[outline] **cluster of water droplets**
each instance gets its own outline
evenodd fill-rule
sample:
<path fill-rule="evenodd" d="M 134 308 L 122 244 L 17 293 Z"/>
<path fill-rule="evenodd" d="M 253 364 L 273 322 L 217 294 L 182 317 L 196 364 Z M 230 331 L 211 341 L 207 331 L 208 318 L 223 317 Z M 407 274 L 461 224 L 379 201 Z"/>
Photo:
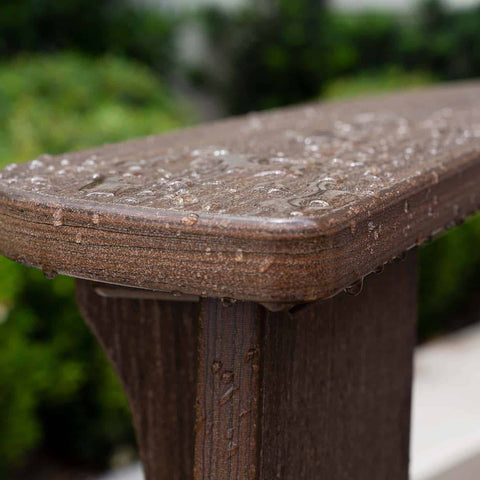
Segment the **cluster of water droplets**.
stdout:
<path fill-rule="evenodd" d="M 352 110 L 338 107 L 312 107 L 263 115 L 254 115 L 225 127 L 225 139 L 209 144 L 203 140 L 170 148 L 163 146 L 164 137 L 155 137 L 136 148 L 109 146 L 96 151 L 55 157 L 44 155 L 27 164 L 7 166 L 0 174 L 0 185 L 38 193 L 107 204 L 149 207 L 185 212 L 182 221 L 185 225 L 194 225 L 202 214 L 219 214 L 284 218 L 318 216 L 370 197 L 381 197 L 383 191 L 431 170 L 432 182 L 438 181 L 438 169 L 452 151 L 480 149 L 480 108 L 470 105 L 459 111 L 446 108 L 438 109 L 432 100 L 431 105 L 420 105 L 415 115 L 402 112 L 401 102 L 395 107 L 380 103 L 370 112 L 361 104 Z M 53 221 L 60 225 L 62 220 L 59 212 Z M 378 237 L 382 232 L 374 228 L 371 234 Z"/>

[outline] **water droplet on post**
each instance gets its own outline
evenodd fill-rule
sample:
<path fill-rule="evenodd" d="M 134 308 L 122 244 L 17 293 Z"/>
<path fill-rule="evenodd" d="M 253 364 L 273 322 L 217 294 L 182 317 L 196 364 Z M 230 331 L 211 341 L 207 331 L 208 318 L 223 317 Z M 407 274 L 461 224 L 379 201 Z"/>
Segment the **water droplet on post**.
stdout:
<path fill-rule="evenodd" d="M 198 221 L 199 217 L 198 215 L 194 213 L 191 213 L 181 219 L 182 224 L 189 226 L 191 226 L 195 225 Z"/>
<path fill-rule="evenodd" d="M 53 225 L 57 227 L 63 225 L 63 213 L 62 209 L 56 209 L 53 215 Z"/>
<path fill-rule="evenodd" d="M 242 261 L 244 257 L 242 249 L 238 248 L 235 255 L 235 260 L 236 262 L 240 262 Z"/>
<path fill-rule="evenodd" d="M 229 371 L 225 371 L 221 376 L 221 381 L 224 383 L 232 383 L 234 378 L 234 376 L 233 372 Z"/>
<path fill-rule="evenodd" d="M 59 274 L 55 270 L 47 268 L 42 268 L 43 273 L 46 278 L 49 279 L 53 279 Z"/>
<path fill-rule="evenodd" d="M 217 360 L 215 360 L 212 364 L 211 368 L 213 373 L 216 374 L 221 370 L 222 366 L 222 362 Z"/>
<path fill-rule="evenodd" d="M 222 307 L 230 307 L 236 303 L 237 301 L 236 299 L 227 297 L 225 297 L 221 298 Z"/>
<path fill-rule="evenodd" d="M 360 294 L 362 292 L 363 288 L 363 284 L 364 282 L 362 277 L 361 279 L 355 282 L 349 286 L 345 288 L 345 292 L 349 295 L 356 296 Z"/>

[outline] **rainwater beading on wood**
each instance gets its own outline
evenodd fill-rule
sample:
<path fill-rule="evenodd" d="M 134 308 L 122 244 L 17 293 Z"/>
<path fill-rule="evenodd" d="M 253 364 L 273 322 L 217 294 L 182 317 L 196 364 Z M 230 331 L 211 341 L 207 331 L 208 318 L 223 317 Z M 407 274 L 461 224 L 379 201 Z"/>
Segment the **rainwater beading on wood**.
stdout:
<path fill-rule="evenodd" d="M 92 238 L 92 231 L 103 232 L 113 249 L 123 235 L 138 235 L 139 258 L 146 268 L 115 279 L 109 267 L 87 272 L 74 269 L 65 273 L 137 287 L 164 288 L 168 284 L 188 294 L 208 293 L 220 297 L 253 298 L 259 286 L 272 286 L 271 293 L 258 301 L 315 299 L 340 291 L 388 261 L 474 211 L 479 205 L 480 111 L 480 86 L 474 82 L 351 102 L 321 103 L 250 115 L 176 132 L 59 156 L 44 155 L 27 164 L 7 166 L 0 174 L 0 206 L 10 211 L 26 201 L 29 222 L 36 216 L 32 204 L 42 208 L 42 215 L 50 215 L 49 224 L 58 230 L 47 234 L 98 255 L 101 249 Z M 181 250 L 185 262 L 197 263 L 186 279 L 182 266 L 161 266 L 167 255 Z M 226 286 L 213 279 L 212 272 L 229 268 L 242 284 Z M 286 298 L 280 284 L 298 285 L 298 293 Z M 297 271 L 279 274 L 279 264 L 288 264 Z M 42 259 L 47 269 L 58 271 L 50 253 L 50 260 Z M 7 255 L 20 257 L 15 247 L 2 248 Z M 70 229 L 73 216 L 79 224 Z M 2 222 L 8 227 L 9 219 L 4 215 Z"/>

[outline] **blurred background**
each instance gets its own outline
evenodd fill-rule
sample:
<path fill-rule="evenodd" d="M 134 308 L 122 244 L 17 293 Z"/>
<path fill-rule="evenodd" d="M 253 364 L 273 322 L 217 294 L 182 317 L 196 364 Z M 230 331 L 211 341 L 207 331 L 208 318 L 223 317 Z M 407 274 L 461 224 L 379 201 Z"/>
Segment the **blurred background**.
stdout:
<path fill-rule="evenodd" d="M 343 98 L 480 76 L 480 3 L 466 0 L 436 1 L 330 0 L 0 0 L 0 165 L 30 160 L 45 152 L 53 154 L 163 131 L 211 119 L 314 99 Z M 135 459 L 135 443 L 125 399 L 115 376 L 74 307 L 72 280 L 63 277 L 47 281 L 42 274 L 0 257 L 0 479 L 82 479 Z M 475 217 L 421 249 L 419 343 L 480 320 L 480 218 Z"/>

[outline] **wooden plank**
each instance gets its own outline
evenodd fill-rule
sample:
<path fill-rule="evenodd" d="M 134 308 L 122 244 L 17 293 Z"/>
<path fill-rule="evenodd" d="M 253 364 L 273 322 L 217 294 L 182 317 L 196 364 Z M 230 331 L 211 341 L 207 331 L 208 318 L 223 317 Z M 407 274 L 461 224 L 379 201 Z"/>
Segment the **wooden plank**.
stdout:
<path fill-rule="evenodd" d="M 247 116 L 166 135 L 53 157 L 44 156 L 27 164 L 7 167 L 0 173 L 0 252 L 14 260 L 52 272 L 127 286 L 193 295 L 226 297 L 263 302 L 300 302 L 329 297 L 393 258 L 476 210 L 480 204 L 480 83 L 468 83 L 358 101 L 309 105 Z"/>
<path fill-rule="evenodd" d="M 111 298 L 102 297 L 95 292 L 95 286 L 87 281 L 78 280 L 77 285 L 77 302 L 85 319 L 99 341 L 121 380 L 131 408 L 143 465 L 147 478 L 157 480 L 185 480 L 190 478 L 193 467 L 195 408 L 194 410 L 197 339 L 197 316 L 198 304 L 193 303 Z"/>

